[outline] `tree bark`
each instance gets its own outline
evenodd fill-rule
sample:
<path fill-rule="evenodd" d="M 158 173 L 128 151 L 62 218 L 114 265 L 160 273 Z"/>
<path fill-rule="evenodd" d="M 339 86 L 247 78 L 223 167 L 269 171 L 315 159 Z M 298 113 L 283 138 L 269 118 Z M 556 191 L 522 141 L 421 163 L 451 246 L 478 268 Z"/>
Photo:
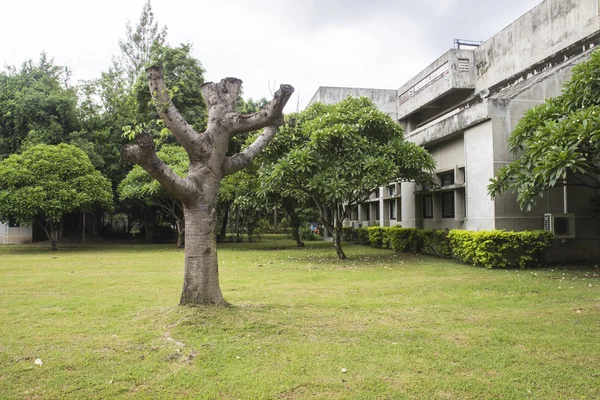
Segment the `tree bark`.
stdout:
<path fill-rule="evenodd" d="M 341 246 L 342 223 L 342 221 L 338 219 L 334 222 L 333 237 L 333 244 L 337 255 L 339 259 L 345 259 L 347 258 Z"/>
<path fill-rule="evenodd" d="M 189 206 L 184 205 L 185 225 L 185 239 L 186 243 L 185 255 L 184 283 L 179 305 L 199 305 L 197 304 L 224 306 L 228 305 L 224 299 L 219 286 L 218 261 L 216 247 L 216 202 L 209 204 L 198 202 Z"/>
<path fill-rule="evenodd" d="M 291 227 L 292 231 L 292 238 L 296 241 L 297 247 L 301 248 L 305 246 L 304 242 L 302 242 L 299 231 L 300 225 L 300 219 L 291 201 L 288 201 L 287 198 L 284 198 L 283 203 L 284 208 L 286 212 L 290 218 Z"/>
<path fill-rule="evenodd" d="M 176 220 L 177 236 L 177 248 L 184 248 L 185 246 L 184 236 L 185 232 L 185 226 L 184 221 L 178 220 Z"/>

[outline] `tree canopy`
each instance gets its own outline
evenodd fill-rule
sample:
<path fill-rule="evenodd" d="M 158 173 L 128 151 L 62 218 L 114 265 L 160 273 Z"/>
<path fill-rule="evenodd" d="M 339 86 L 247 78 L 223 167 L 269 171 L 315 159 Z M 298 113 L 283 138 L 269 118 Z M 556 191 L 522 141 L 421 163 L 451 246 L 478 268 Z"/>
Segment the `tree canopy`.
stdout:
<path fill-rule="evenodd" d="M 510 164 L 501 168 L 488 186 L 488 192 L 493 197 L 506 192 L 516 192 L 520 208 L 530 210 L 537 198 L 556 185 L 572 185 L 600 189 L 600 51 L 595 50 L 588 60 L 574 67 L 572 78 L 564 87 L 561 95 L 547 100 L 542 104 L 528 110 L 513 131 L 508 141 L 509 149 L 518 158 Z"/>
<path fill-rule="evenodd" d="M 349 98 L 333 105 L 314 104 L 301 113 L 289 116 L 291 121 L 276 137 L 268 150 L 284 154 L 271 164 L 265 163 L 262 172 L 263 179 L 270 188 L 280 190 L 282 194 L 298 197 L 305 194 L 314 201 L 320 211 L 322 223 L 333 233 L 335 248 L 340 258 L 345 258 L 340 243 L 342 223 L 357 205 L 367 199 L 370 193 L 380 186 L 401 180 L 431 181 L 431 175 L 435 165 L 427 150 L 404 140 L 402 128 L 387 115 L 377 109 L 368 98 Z"/>
<path fill-rule="evenodd" d="M 157 206 L 175 226 L 178 234 L 178 247 L 183 247 L 184 222 L 183 221 L 183 207 L 180 201 L 168 192 L 139 165 L 135 165 L 119 185 L 118 190 L 120 200 L 144 204 L 150 206 Z M 157 154 L 179 177 L 183 178 L 187 175 L 189 162 L 188 155 L 182 147 L 175 145 L 164 145 Z"/>
<path fill-rule="evenodd" d="M 111 208 L 113 203 L 112 193 L 110 182 L 95 169 L 86 154 L 79 148 L 64 143 L 57 145 L 36 145 L 19 154 L 12 154 L 0 163 L 0 220 L 5 221 L 12 219 L 25 223 L 37 223 L 45 230 L 54 250 L 58 239 L 58 230 L 63 216 L 68 213 L 87 210 L 95 206 Z"/>
<path fill-rule="evenodd" d="M 9 67 L 6 72 L 0 72 L 0 159 L 6 158 L 10 154 L 18 152 L 24 147 L 42 143 L 51 144 L 57 144 L 66 140 L 69 133 L 80 128 L 77 106 L 77 96 L 75 90 L 67 87 L 69 72 L 65 67 L 58 66 L 43 52 L 36 63 L 32 59 L 23 63 L 20 69 Z"/>

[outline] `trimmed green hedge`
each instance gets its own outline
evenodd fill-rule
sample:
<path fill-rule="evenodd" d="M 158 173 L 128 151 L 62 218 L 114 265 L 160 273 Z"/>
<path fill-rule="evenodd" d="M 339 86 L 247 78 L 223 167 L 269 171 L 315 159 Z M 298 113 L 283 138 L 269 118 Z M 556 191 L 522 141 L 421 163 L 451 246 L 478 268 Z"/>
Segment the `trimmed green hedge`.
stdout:
<path fill-rule="evenodd" d="M 501 230 L 487 231 L 473 231 L 451 230 L 448 235 L 453 252 L 454 258 L 462 262 L 489 268 L 519 267 L 523 268 L 539 266 L 543 260 L 544 251 L 550 247 L 551 241 L 554 237 L 551 233 L 539 230 L 535 231 L 509 232 Z"/>
<path fill-rule="evenodd" d="M 502 230 L 482 231 L 450 230 L 452 231 L 395 227 L 368 227 L 356 229 L 345 227 L 343 235 L 345 240 L 352 240 L 364 245 L 369 245 L 376 248 L 390 248 L 396 251 L 417 254 L 426 254 L 446 258 L 454 258 L 458 261 L 488 268 L 497 268 L 516 267 L 525 268 L 539 266 L 543 260 L 544 253 L 550 246 L 553 234 L 543 231 L 506 232 Z"/>

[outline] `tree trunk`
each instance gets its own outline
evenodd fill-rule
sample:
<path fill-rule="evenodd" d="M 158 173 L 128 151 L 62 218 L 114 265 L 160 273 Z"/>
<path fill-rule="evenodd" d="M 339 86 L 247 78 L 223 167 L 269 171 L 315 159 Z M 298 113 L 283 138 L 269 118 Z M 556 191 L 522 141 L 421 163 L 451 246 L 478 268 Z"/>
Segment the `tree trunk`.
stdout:
<path fill-rule="evenodd" d="M 300 219 L 298 215 L 291 202 L 284 200 L 283 204 L 287 214 L 290 218 L 291 227 L 292 231 L 292 237 L 296 242 L 298 248 L 306 246 L 301 240 L 299 231 L 300 225 Z"/>
<path fill-rule="evenodd" d="M 185 225 L 185 261 L 184 284 L 179 305 L 196 305 L 200 304 L 224 306 L 228 305 L 222 295 L 219 284 L 217 252 L 216 245 L 216 202 L 205 204 L 199 202 L 189 206 L 184 205 Z"/>
<path fill-rule="evenodd" d="M 333 236 L 333 244 L 339 259 L 345 259 L 347 258 L 341 247 L 342 222 L 340 220 L 336 220 L 334 223 Z"/>
<path fill-rule="evenodd" d="M 227 234 L 227 230 L 226 232 L 228 220 L 229 215 L 230 205 L 228 205 L 225 211 L 223 216 L 223 220 L 220 228 L 220 232 L 219 236 L 220 236 L 223 238 L 225 238 Z"/>
<path fill-rule="evenodd" d="M 86 240 L 85 236 L 86 222 L 86 213 L 84 210 L 82 213 L 82 244 L 85 244 L 85 240 Z"/>
<path fill-rule="evenodd" d="M 177 236 L 177 248 L 184 248 L 185 246 L 184 236 L 185 230 L 185 226 L 184 221 L 178 220 L 176 220 Z"/>

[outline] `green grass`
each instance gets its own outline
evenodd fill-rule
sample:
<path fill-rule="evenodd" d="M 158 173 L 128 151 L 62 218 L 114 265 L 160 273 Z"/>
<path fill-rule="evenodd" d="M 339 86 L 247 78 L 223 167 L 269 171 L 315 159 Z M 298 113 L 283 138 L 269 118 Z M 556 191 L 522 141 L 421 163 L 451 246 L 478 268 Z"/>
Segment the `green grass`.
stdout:
<path fill-rule="evenodd" d="M 600 269 L 486 270 L 423 256 L 394 255 L 391 251 L 347 244 L 348 261 L 336 261 L 330 243 L 314 242 L 297 251 L 290 240 L 270 238 L 262 243 L 221 245 L 219 252 L 222 291 L 233 307 L 226 309 L 177 307 L 182 281 L 183 253 L 170 246 L 146 245 L 100 245 L 84 248 L 63 248 L 53 253 L 40 246 L 0 246 L 0 399 L 174 398 L 229 399 L 600 399 Z M 33 363 L 40 357 L 42 366 Z"/>

